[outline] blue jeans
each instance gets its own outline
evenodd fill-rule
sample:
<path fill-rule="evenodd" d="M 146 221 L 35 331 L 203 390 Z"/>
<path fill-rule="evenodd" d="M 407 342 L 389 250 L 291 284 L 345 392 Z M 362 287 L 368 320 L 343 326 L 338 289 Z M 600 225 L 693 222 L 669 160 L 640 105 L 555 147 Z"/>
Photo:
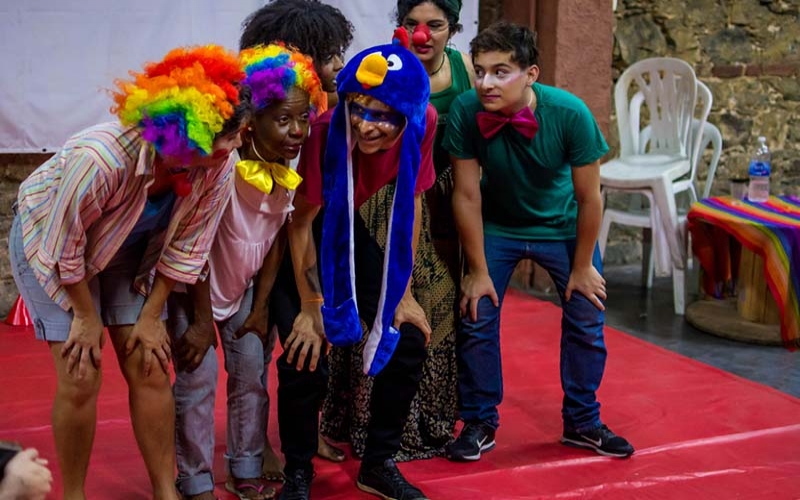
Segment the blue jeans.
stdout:
<path fill-rule="evenodd" d="M 562 304 L 560 373 L 563 392 L 562 414 L 565 430 L 580 431 L 592 429 L 601 425 L 596 392 L 602 379 L 607 354 L 603 336 L 604 314 L 580 293 L 573 293 L 569 302 L 564 301 L 564 293 L 568 282 L 575 250 L 575 240 L 556 241 L 520 240 L 485 234 L 484 241 L 488 270 L 500 302 L 500 307 L 495 307 L 488 297 L 481 298 L 478 305 L 478 320 L 474 322 L 468 317 L 463 318 L 457 337 L 457 347 L 460 406 L 460 417 L 467 423 L 483 423 L 496 428 L 500 425 L 497 407 L 502 401 L 503 387 L 499 336 L 500 332 L 500 312 L 504 295 L 514 269 L 520 260 L 530 258 L 547 270 L 554 282 Z M 602 265 L 599 250 L 595 248 L 592 265 L 602 274 Z M 532 335 L 549 333 L 532 331 Z"/>
<path fill-rule="evenodd" d="M 265 444 L 269 401 L 266 389 L 266 364 L 270 363 L 276 336 L 270 334 L 266 347 L 257 335 L 249 333 L 236 340 L 234 335 L 244 322 L 252 308 L 253 290 L 252 286 L 245 294 L 238 312 L 228 319 L 217 322 L 225 358 L 225 367 L 227 374 L 227 450 L 225 456 L 231 476 L 238 478 L 254 478 L 262 476 L 262 461 Z M 218 372 L 217 353 L 211 347 L 197 369 L 191 373 L 176 370 L 174 390 L 176 409 L 176 448 L 178 471 L 177 485 L 182 494 L 188 496 L 214 490 L 213 463 L 215 441 L 214 410 Z M 187 311 L 191 310 L 188 294 L 173 293 L 169 300 L 169 322 L 171 334 L 179 339 L 189 326 Z"/>

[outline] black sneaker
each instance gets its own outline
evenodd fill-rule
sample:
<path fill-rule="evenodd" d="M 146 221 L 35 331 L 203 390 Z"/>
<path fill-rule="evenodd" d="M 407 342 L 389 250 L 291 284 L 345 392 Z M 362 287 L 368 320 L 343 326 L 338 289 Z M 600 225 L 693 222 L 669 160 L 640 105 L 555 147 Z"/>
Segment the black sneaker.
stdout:
<path fill-rule="evenodd" d="M 622 458 L 630 457 L 635 451 L 632 445 L 624 438 L 613 433 L 606 425 L 602 426 L 592 430 L 579 433 L 575 431 L 565 431 L 561 439 L 561 443 L 572 446 L 591 449 L 600 454 L 606 456 Z"/>
<path fill-rule="evenodd" d="M 495 448 L 495 429 L 485 424 L 468 424 L 465 425 L 457 439 L 446 447 L 445 452 L 447 458 L 452 461 L 476 461 L 480 459 L 482 453 L 490 451 Z"/>
<path fill-rule="evenodd" d="M 283 486 L 277 498 L 279 500 L 310 500 L 310 488 L 314 473 L 309 470 L 298 469 L 291 473 L 287 472 L 287 476 L 284 481 Z"/>
<path fill-rule="evenodd" d="M 385 500 L 428 500 L 424 493 L 406 480 L 400 472 L 397 467 L 394 460 L 388 459 L 382 464 L 366 469 L 362 463 L 357 480 L 357 487 L 361 490 L 379 497 Z"/>

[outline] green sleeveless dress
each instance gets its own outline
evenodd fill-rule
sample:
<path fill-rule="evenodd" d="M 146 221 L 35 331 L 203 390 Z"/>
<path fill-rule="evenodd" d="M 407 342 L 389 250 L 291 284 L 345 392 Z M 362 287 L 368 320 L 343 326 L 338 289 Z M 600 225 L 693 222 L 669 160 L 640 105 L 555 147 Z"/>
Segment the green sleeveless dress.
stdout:
<path fill-rule="evenodd" d="M 424 311 L 433 330 L 421 382 L 405 426 L 401 450 L 396 458 L 400 461 L 427 458 L 442 454 L 444 446 L 452 440 L 457 410 L 457 383 L 455 345 L 461 265 L 459 244 L 451 207 L 453 176 L 448 154 L 441 146 L 450 105 L 457 96 L 471 88 L 470 78 L 459 50 L 445 48 L 451 69 L 451 87 L 431 95 L 430 100 L 439 114 L 433 155 L 437 177 L 434 186 L 424 195 L 422 228 L 413 273 L 412 292 Z M 353 348 L 332 348 L 329 357 L 330 372 L 328 394 L 324 404 L 321 428 L 324 435 L 336 441 L 351 443 L 354 453 L 359 456 L 363 454 L 369 420 L 369 404 L 372 380 L 361 373 L 363 343 Z M 376 241 L 383 246 L 395 186 L 390 183 L 361 206 L 360 212 Z"/>

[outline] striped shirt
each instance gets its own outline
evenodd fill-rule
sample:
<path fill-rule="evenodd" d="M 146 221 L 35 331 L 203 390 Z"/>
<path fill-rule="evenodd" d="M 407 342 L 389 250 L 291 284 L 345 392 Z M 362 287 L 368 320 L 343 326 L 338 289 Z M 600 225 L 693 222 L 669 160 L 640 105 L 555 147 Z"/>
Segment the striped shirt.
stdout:
<path fill-rule="evenodd" d="M 23 231 L 23 244 L 28 261 L 48 295 L 66 311 L 71 307 L 64 286 L 92 278 L 106 267 L 135 225 L 145 206 L 148 188 L 154 181 L 153 171 L 154 151 L 135 127 L 126 127 L 118 123 L 105 123 L 85 130 L 70 138 L 60 152 L 38 168 L 21 184 L 18 197 L 19 213 Z M 218 169 L 190 169 L 187 178 L 192 184 L 191 194 L 176 200 L 167 230 L 149 242 L 138 271 L 134 286 L 143 294 L 147 293 L 154 270 L 179 282 L 192 284 L 207 272 L 207 259 L 220 217 L 232 191 L 233 159 Z"/>

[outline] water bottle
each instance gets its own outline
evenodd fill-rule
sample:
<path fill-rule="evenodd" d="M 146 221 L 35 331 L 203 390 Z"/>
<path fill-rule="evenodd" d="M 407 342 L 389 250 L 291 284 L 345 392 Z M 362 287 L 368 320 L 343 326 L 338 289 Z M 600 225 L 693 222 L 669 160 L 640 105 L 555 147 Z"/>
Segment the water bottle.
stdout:
<path fill-rule="evenodd" d="M 771 155 L 766 143 L 766 138 L 762 136 L 758 138 L 759 144 L 750 162 L 749 169 L 749 179 L 748 200 L 754 202 L 764 202 L 768 200 L 769 196 L 769 178 L 771 170 Z"/>

